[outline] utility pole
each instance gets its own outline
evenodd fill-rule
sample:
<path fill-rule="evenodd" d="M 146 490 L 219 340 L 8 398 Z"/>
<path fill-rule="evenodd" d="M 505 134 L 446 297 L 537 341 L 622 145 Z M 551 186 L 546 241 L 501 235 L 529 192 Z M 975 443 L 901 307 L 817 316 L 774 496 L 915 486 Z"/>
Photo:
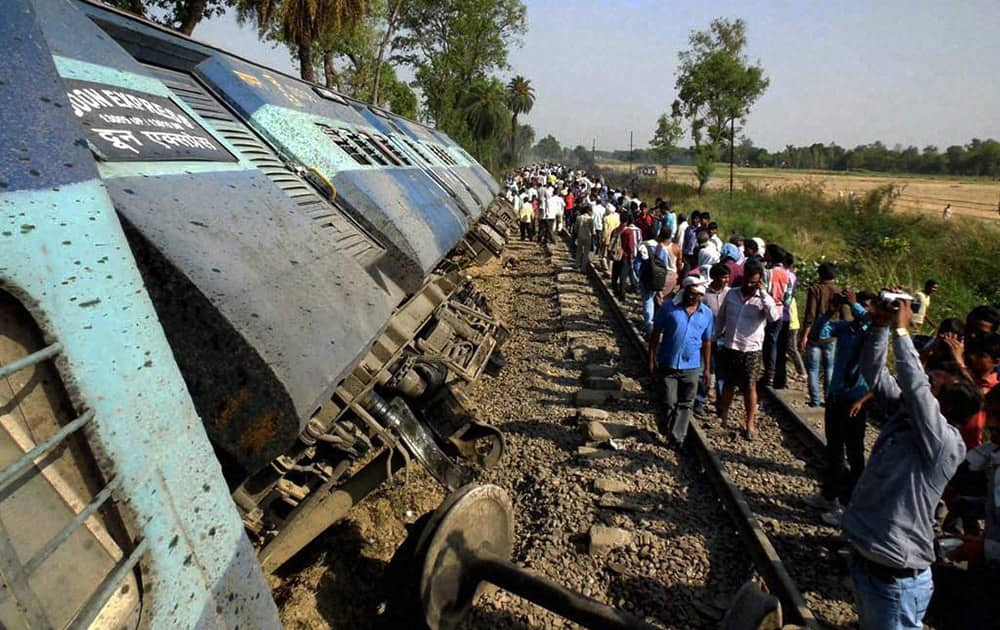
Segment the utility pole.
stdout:
<path fill-rule="evenodd" d="M 592 147 L 592 163 L 593 161 L 596 166 L 596 136 L 593 140 Z"/>
<path fill-rule="evenodd" d="M 633 148 L 633 133 L 631 130 L 629 133 L 629 173 L 630 179 L 632 178 Z"/>
<path fill-rule="evenodd" d="M 734 186 L 734 152 L 735 130 L 735 115 L 731 120 L 730 155 L 730 183 L 729 187 L 730 197 L 730 201 L 732 201 Z"/>

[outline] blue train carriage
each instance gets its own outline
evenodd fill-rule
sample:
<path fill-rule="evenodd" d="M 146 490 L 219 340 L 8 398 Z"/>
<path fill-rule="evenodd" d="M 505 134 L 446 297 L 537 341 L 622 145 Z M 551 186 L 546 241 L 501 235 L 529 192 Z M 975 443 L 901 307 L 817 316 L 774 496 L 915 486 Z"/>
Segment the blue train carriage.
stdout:
<path fill-rule="evenodd" d="M 461 270 L 488 249 L 474 227 L 493 200 L 461 203 L 425 166 L 404 163 L 405 148 L 374 126 L 347 100 L 114 10 L 73 0 L 32 0 L 43 36 L 98 174 L 114 206 L 174 356 L 225 475 L 233 500 L 268 572 L 278 567 L 411 458 L 423 464 L 444 484 L 453 488 L 470 478 L 472 465 L 497 463 L 504 443 L 498 432 L 478 422 L 463 398 L 462 387 L 503 363 L 498 349 L 507 333 Z"/>
<path fill-rule="evenodd" d="M 5 52 L 0 63 L 0 282 L 0 576 L 0 623 L 4 628 L 93 627 L 279 627 L 276 607 L 220 468 L 183 381 L 108 194 L 104 188 L 30 1 L 10 0 L 0 30 Z"/>

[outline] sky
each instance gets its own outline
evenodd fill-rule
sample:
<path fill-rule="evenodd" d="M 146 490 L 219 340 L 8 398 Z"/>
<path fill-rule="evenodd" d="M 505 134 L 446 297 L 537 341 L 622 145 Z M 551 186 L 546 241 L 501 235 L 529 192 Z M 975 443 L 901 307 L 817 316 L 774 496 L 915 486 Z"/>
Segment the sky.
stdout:
<path fill-rule="evenodd" d="M 522 121 L 533 125 L 537 139 L 551 133 L 565 146 L 583 145 L 607 150 L 628 148 L 630 130 L 637 148 L 647 147 L 659 115 L 668 110 L 673 100 L 677 54 L 687 47 L 690 31 L 706 29 L 714 17 L 743 18 L 748 24 L 748 57 L 762 64 L 771 86 L 751 110 L 744 132 L 757 145 L 776 151 L 787 144 L 836 143 L 848 147 L 880 140 L 888 146 L 966 144 L 972 137 L 1000 139 L 1000 0 L 866 0 L 773 0 L 752 2 L 729 0 L 526 0 L 528 31 L 509 55 L 510 70 L 503 73 L 504 79 L 519 73 L 531 80 L 536 96 L 534 108 Z M 193 37 L 296 75 L 296 67 L 285 48 L 259 42 L 253 28 L 239 28 L 231 14 L 200 23 Z"/>

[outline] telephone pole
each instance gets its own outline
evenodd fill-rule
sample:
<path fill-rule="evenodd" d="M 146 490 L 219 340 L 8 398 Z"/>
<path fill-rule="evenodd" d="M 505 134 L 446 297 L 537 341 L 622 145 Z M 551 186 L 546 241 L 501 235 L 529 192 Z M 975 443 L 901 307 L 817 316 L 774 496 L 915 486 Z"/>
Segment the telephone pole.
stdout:
<path fill-rule="evenodd" d="M 735 130 L 735 117 L 731 118 L 730 155 L 730 181 L 729 183 L 730 201 L 732 201 L 734 186 L 734 152 Z"/>
<path fill-rule="evenodd" d="M 629 175 L 631 180 L 632 175 L 633 151 L 633 133 L 631 130 L 629 133 Z"/>
<path fill-rule="evenodd" d="M 592 147 L 592 163 L 593 161 L 596 166 L 596 136 L 593 140 Z"/>

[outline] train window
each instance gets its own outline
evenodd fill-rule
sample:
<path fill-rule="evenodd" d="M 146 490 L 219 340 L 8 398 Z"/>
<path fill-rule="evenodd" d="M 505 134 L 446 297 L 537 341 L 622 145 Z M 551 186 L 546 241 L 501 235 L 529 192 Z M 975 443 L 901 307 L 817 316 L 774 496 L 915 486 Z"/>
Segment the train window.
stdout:
<path fill-rule="evenodd" d="M 456 166 L 457 162 L 448 152 L 438 145 L 429 144 L 428 146 L 432 152 L 448 166 Z"/>
<path fill-rule="evenodd" d="M 335 144 L 351 157 L 356 163 L 364 165 L 373 165 L 378 160 L 373 160 L 369 155 L 367 150 L 359 143 L 351 132 L 345 129 L 333 128 L 320 123 L 316 123 L 323 133 L 333 140 Z"/>
<path fill-rule="evenodd" d="M 377 148 L 397 166 L 413 166 L 412 161 L 403 153 L 399 149 L 389 138 L 381 134 L 368 134 L 364 134 L 369 137 Z"/>
<path fill-rule="evenodd" d="M 426 166 L 433 166 L 433 161 L 423 150 L 418 143 L 409 138 L 404 136 L 400 136 L 403 141 Z"/>
<path fill-rule="evenodd" d="M 313 86 L 313 89 L 316 94 L 325 99 L 333 101 L 346 106 L 348 103 L 346 99 L 338 94 L 329 89 L 319 86 Z"/>

